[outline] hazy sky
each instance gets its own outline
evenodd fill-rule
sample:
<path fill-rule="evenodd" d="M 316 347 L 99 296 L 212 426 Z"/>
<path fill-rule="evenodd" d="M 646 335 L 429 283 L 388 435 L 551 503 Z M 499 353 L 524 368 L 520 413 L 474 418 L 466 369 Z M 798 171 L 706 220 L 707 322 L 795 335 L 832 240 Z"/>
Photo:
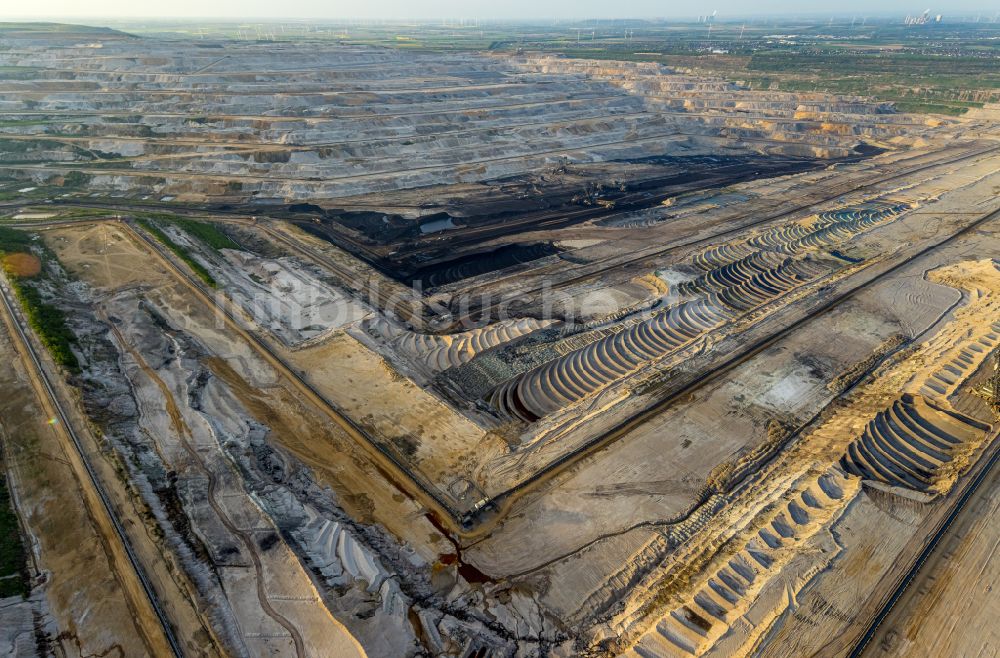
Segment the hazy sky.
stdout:
<path fill-rule="evenodd" d="M 792 12 L 797 14 L 844 13 L 919 13 L 930 6 L 933 13 L 976 12 L 994 13 L 1000 6 L 995 0 L 951 0 L 944 6 L 924 5 L 930 0 L 839 0 L 835 2 L 803 2 L 799 0 L 710 0 L 692 3 L 672 1 L 636 0 L 358 0 L 351 2 L 340 0 L 172 0 L 168 2 L 151 2 L 147 0 L 0 0 L 0 19 L 26 17 L 61 19 L 76 17 L 214 17 L 235 20 L 242 18 L 342 18 L 355 17 L 378 18 L 428 18 L 453 17 L 506 18 L 687 17 L 719 10 L 720 17 L 755 14 Z"/>

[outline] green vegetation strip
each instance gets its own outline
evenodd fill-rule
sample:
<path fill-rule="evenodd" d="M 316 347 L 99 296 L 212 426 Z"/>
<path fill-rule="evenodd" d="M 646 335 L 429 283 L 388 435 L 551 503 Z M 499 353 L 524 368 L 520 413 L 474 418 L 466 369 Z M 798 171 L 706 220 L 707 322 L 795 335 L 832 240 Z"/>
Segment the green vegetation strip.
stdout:
<path fill-rule="evenodd" d="M 11 282 L 15 292 L 24 309 L 30 325 L 51 354 L 55 362 L 73 372 L 79 372 L 79 362 L 70 347 L 77 339 L 66 323 L 66 315 L 58 308 L 45 302 L 36 287 L 25 284 L 23 279 L 11 275 Z"/>
<path fill-rule="evenodd" d="M 47 119 L 0 119 L 0 128 L 11 127 L 18 127 L 47 124 L 53 120 L 45 118 Z"/>
<path fill-rule="evenodd" d="M 226 248 L 231 249 L 240 249 L 240 245 L 235 242 L 228 236 L 212 224 L 189 219 L 179 218 L 171 220 L 179 227 L 187 233 L 197 239 L 202 241 L 213 249 L 218 250 Z"/>
<path fill-rule="evenodd" d="M 70 346 L 77 340 L 66 323 L 66 315 L 58 308 L 44 301 L 41 294 L 32 279 L 44 277 L 42 272 L 35 277 L 26 277 L 17 274 L 4 258 L 4 267 L 12 288 L 22 307 L 30 325 L 52 356 L 55 362 L 73 372 L 79 372 L 79 363 Z M 35 255 L 31 238 L 25 232 L 5 227 L 0 227 L 0 256 L 22 253 Z"/>
<path fill-rule="evenodd" d="M 193 257 L 187 248 L 176 243 L 149 219 L 141 218 L 137 218 L 136 222 L 165 246 L 187 265 L 204 283 L 213 288 L 217 288 L 218 284 L 208 271 L 197 261 Z"/>
<path fill-rule="evenodd" d="M 19 230 L 4 227 L 0 227 L 0 255 L 21 252 L 26 252 L 30 253 L 33 242 L 29 235 Z"/>
<path fill-rule="evenodd" d="M 8 161 L 13 163 L 48 162 L 52 159 L 48 152 L 53 151 L 74 154 L 86 162 L 109 155 L 83 148 L 73 143 L 60 141 L 46 137 L 32 136 L 28 139 L 12 139 L 0 137 L 0 161 Z M 73 164 L 69 161 L 62 164 Z M 17 157 L 11 158 L 12 155 Z"/>
<path fill-rule="evenodd" d="M 27 597 L 30 592 L 30 578 L 27 566 L 27 554 L 22 540 L 18 519 L 14 511 L 5 476 L 0 471 L 0 598 L 15 596 Z"/>

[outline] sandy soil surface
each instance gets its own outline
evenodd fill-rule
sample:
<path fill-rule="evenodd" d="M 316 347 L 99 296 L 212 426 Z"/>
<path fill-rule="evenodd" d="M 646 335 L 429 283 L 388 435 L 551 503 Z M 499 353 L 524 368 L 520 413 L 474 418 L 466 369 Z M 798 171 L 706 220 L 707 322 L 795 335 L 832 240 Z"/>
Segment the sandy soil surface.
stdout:
<path fill-rule="evenodd" d="M 843 634 L 846 628 L 854 632 L 863 621 L 861 604 L 888 573 L 898 573 L 915 555 L 929 531 L 924 523 L 940 515 L 945 508 L 945 502 L 933 503 L 927 498 L 904 496 L 877 488 L 868 490 L 846 511 L 841 522 L 832 529 L 843 547 L 840 557 L 810 585 L 768 639 L 764 656 L 783 656 L 789 651 L 813 653 L 827 645 L 841 647 L 851 640 Z M 838 410 L 801 444 L 801 450 L 816 451 L 816 457 L 826 460 L 836 457 L 845 437 L 856 437 L 869 419 L 902 391 L 912 390 L 932 374 L 949 364 L 949 353 L 963 344 L 978 340 L 988 333 L 990 325 L 983 319 L 997 317 L 992 305 L 1000 279 L 996 266 L 989 261 L 969 261 L 931 271 L 929 278 L 961 286 L 965 293 L 992 290 L 992 295 L 973 296 L 927 341 L 905 359 L 897 363 L 852 395 L 849 404 Z M 913 589 L 907 603 L 900 604 L 898 620 L 884 629 L 879 641 L 869 645 L 876 654 L 880 645 L 891 651 L 917 650 L 918 655 L 939 654 L 924 645 L 918 647 L 908 642 L 922 632 L 920 620 L 939 613 L 937 635 L 923 635 L 929 643 L 933 637 L 941 638 L 942 655 L 966 655 L 945 650 L 954 608 L 935 613 L 934 598 L 921 598 L 933 589 L 934 575 Z M 986 567 L 982 553 L 991 554 L 989 514 L 981 516 L 973 512 L 960 524 L 950 545 L 955 550 L 965 542 L 970 552 L 968 565 L 947 547 L 928 574 L 942 574 L 941 591 L 946 591 L 950 573 L 955 573 L 954 583 L 963 583 L 962 596 L 968 596 L 972 583 Z M 972 455 L 956 456 L 958 463 L 943 472 L 934 490 L 947 493 Z M 967 634 L 960 636 L 972 643 L 964 646 L 976 654 L 989 641 L 989 636 Z M 989 508 L 992 492 L 980 496 L 980 510 Z M 980 544 L 970 523 L 983 530 L 984 544 Z M 973 367 L 964 377 L 972 377 Z"/>
<path fill-rule="evenodd" d="M 1000 565 L 995 558 L 1000 536 L 995 520 L 1000 508 L 1000 489 L 994 477 L 978 490 L 925 565 L 871 642 L 865 655 L 915 656 L 920 655 L 990 655 L 1000 650 L 1000 639 L 992 622 L 991 592 L 1000 582 Z M 998 290 L 994 272 L 981 263 L 964 263 L 932 272 L 931 277 L 937 281 L 971 283 L 975 294 L 995 298 Z M 969 318 L 969 322 L 985 324 L 1000 317 L 1000 309 L 981 304 L 983 313 Z M 962 338 L 938 341 L 943 358 L 960 351 L 963 344 Z M 955 316 L 967 315 L 962 308 Z"/>
<path fill-rule="evenodd" d="M 477 500 L 475 491 L 469 491 L 474 469 L 482 458 L 506 451 L 506 445 L 500 438 L 486 439 L 484 430 L 455 412 L 441 401 L 400 375 L 381 357 L 346 333 L 339 333 L 322 344 L 288 353 L 288 359 L 305 373 L 305 377 L 335 404 L 405 456 L 435 484 L 457 498 Z"/>
<path fill-rule="evenodd" d="M 932 558 L 925 563 L 920 573 L 870 643 L 865 656 L 990 656 L 1000 651 L 1000 635 L 994 622 L 995 616 L 992 593 L 1000 584 L 1000 562 L 995 558 L 1000 542 L 1000 533 L 996 521 L 1000 512 L 1000 489 L 994 478 L 992 484 L 982 488 L 942 541 Z"/>
<path fill-rule="evenodd" d="M 141 283 L 153 286 L 166 282 L 166 272 L 154 262 L 146 261 L 140 267 L 141 253 L 136 247 L 114 223 L 103 222 L 80 227 L 52 229 L 45 232 L 46 242 L 72 274 L 98 288 L 118 288 Z"/>

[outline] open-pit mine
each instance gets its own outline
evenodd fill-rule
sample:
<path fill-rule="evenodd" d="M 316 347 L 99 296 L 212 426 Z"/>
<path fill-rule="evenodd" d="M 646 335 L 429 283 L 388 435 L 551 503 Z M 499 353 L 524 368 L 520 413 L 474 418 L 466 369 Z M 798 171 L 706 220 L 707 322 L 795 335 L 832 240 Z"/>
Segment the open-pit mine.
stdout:
<path fill-rule="evenodd" d="M 1000 106 L 987 103 L 960 116 L 908 113 L 868 97 L 770 90 L 657 63 L 566 57 L 524 49 L 496 52 L 394 48 L 341 41 L 140 36 L 109 29 L 0 24 L 0 466 L 0 518 L 23 563 L 0 575 L 0 654 L 18 656 L 560 657 L 994 655 L 1000 467 Z"/>

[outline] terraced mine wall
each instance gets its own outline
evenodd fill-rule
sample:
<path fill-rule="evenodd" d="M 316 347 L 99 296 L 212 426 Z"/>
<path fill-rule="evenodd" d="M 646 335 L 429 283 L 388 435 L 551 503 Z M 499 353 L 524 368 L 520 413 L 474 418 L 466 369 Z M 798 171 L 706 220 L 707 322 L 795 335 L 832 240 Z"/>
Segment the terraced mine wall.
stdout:
<path fill-rule="evenodd" d="M 31 79 L 0 79 L 0 111 L 10 120 L 0 141 L 0 169 L 31 183 L 73 180 L 74 186 L 160 200 L 208 203 L 288 219 L 347 250 L 402 283 L 419 282 L 424 290 L 517 265 L 555 246 L 516 238 L 526 231 L 551 230 L 602 219 L 625 211 L 653 208 L 679 194 L 807 171 L 916 143 L 937 126 L 857 98 L 755 91 L 725 80 L 696 77 L 653 64 L 604 62 L 547 57 L 414 53 L 334 45 L 246 45 L 221 59 L 210 49 L 153 40 L 109 39 L 96 59 L 78 45 L 21 37 L 0 54 L 0 66 L 32 66 Z M 470 268 L 469 259 L 490 263 Z"/>
<path fill-rule="evenodd" d="M 868 144 L 891 149 L 915 140 L 930 126 L 862 100 L 815 94 L 807 96 L 752 91 L 726 81 L 700 79 L 664 68 L 549 58 L 416 53 L 341 45 L 245 45 L 222 60 L 211 50 L 181 43 L 125 39 L 103 43 L 100 59 L 78 45 L 23 38 L 0 54 L 0 66 L 33 67 L 33 79 L 3 79 L 0 111 L 21 124 L 4 127 L 5 138 L 29 142 L 4 148 L 5 160 L 79 162 L 95 187 L 125 189 L 144 194 L 268 201 L 313 201 L 440 185 L 493 181 L 566 163 L 602 163 L 668 156 L 717 154 L 826 159 L 852 157 Z M 41 178 L 44 168 L 24 171 Z M 417 166 L 400 167 L 410 157 Z"/>

